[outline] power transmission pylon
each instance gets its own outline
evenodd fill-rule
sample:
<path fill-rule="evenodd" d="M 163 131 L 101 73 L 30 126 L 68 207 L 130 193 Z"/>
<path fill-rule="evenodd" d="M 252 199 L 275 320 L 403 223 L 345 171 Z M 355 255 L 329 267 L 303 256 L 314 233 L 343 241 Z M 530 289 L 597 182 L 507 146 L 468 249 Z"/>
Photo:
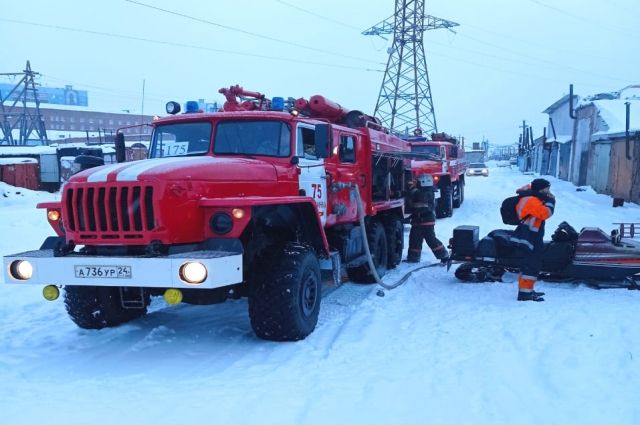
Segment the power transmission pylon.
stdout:
<path fill-rule="evenodd" d="M 388 128 L 397 133 L 407 132 L 409 128 L 421 128 L 425 135 L 437 131 L 437 127 L 431 92 L 423 41 L 423 33 L 428 30 L 443 28 L 450 29 L 460 24 L 424 14 L 425 0 L 395 0 L 395 12 L 393 16 L 366 30 L 361 34 L 378 36 L 394 33 L 392 48 L 388 49 L 389 56 L 382 84 L 374 113 Z"/>
<path fill-rule="evenodd" d="M 48 144 L 48 140 L 46 132 L 45 125 L 40 112 L 39 101 L 34 77 L 40 74 L 31 70 L 30 63 L 31 62 L 27 61 L 25 70 L 21 73 L 0 73 L 0 76 L 22 76 L 21 80 L 17 83 L 9 93 L 5 95 L 0 92 L 0 144 L 17 145 L 26 145 L 32 133 L 36 133 L 41 144 Z M 18 139 L 14 139 L 13 132 L 16 129 L 20 130 Z M 27 108 L 27 102 L 33 102 L 36 106 Z M 21 110 L 16 106 L 19 102 L 22 103 Z"/>

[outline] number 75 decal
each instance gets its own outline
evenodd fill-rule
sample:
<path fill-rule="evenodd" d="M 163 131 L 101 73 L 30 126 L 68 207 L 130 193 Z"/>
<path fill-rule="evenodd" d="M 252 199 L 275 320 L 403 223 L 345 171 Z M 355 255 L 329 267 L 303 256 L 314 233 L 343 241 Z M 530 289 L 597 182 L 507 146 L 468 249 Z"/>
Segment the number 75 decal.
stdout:
<path fill-rule="evenodd" d="M 311 184 L 313 191 L 313 198 L 316 199 L 322 199 L 322 185 L 319 183 L 313 183 Z"/>

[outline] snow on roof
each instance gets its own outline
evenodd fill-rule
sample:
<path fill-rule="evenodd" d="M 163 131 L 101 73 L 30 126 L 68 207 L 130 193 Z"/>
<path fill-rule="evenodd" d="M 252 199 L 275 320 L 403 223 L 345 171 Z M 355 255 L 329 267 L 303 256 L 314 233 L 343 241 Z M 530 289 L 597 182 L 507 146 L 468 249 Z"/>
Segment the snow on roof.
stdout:
<path fill-rule="evenodd" d="M 594 136 L 598 135 L 611 134 L 625 132 L 626 120 L 626 107 L 625 102 L 630 102 L 630 120 L 629 131 L 640 131 L 640 99 L 614 99 L 610 100 L 597 100 L 590 102 L 595 105 L 601 118 L 609 129 L 601 131 L 594 134 Z"/>
<path fill-rule="evenodd" d="M 571 141 L 572 139 L 572 135 L 556 135 L 556 137 L 557 138 L 553 139 L 551 137 L 547 139 L 547 142 L 557 142 L 563 144 Z"/>
<path fill-rule="evenodd" d="M 52 146 L 0 146 L 0 156 L 13 155 L 29 155 L 52 154 L 56 154 L 56 147 Z"/>
<path fill-rule="evenodd" d="M 569 102 L 569 94 L 566 94 L 558 100 L 551 105 L 546 108 L 542 113 L 549 114 L 550 114 L 560 107 Z M 580 98 L 579 97 L 579 96 L 574 94 L 574 105 L 578 103 Z"/>
<path fill-rule="evenodd" d="M 4 157 L 11 156 L 10 160 L 15 160 L 17 155 L 30 155 L 53 154 L 57 153 L 58 148 L 98 148 L 102 150 L 103 154 L 110 154 L 115 152 L 115 146 L 112 144 L 105 144 L 101 145 L 81 143 L 53 143 L 48 146 L 0 146 L 0 157 Z M 128 147 L 132 147 L 134 145 L 141 144 L 148 148 L 148 142 L 129 141 L 124 144 Z"/>
<path fill-rule="evenodd" d="M 34 158 L 16 157 L 12 157 L 8 158 L 0 158 L 0 165 L 11 165 L 18 164 L 31 163 L 35 163 L 39 162 Z"/>

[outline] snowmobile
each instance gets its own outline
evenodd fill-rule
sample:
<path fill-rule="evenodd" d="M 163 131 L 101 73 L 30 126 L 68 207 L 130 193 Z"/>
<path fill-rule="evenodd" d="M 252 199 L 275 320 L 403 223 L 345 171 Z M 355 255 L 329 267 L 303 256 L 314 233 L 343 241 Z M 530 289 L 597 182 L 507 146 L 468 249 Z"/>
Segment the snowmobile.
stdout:
<path fill-rule="evenodd" d="M 551 241 L 545 241 L 540 275 L 538 279 L 552 281 L 581 281 L 596 288 L 619 287 L 631 289 L 640 289 L 640 238 L 635 238 L 634 224 L 623 223 L 609 234 L 597 227 L 585 227 L 579 233 L 567 223 L 563 221 L 552 235 Z M 450 261 L 463 262 L 454 272 L 457 278 L 465 282 L 478 282 L 501 281 L 505 271 L 518 273 L 523 256 L 520 250 L 511 245 L 510 240 L 513 230 L 492 230 L 488 235 L 479 240 L 479 226 L 462 225 L 455 228 L 450 243 L 451 254 Z"/>

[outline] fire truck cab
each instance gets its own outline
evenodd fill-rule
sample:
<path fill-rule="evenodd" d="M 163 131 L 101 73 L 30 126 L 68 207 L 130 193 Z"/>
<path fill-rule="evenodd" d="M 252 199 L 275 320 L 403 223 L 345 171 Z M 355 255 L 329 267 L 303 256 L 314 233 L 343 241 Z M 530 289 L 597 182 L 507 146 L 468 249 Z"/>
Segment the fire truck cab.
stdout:
<path fill-rule="evenodd" d="M 464 150 L 455 138 L 443 133 L 433 133 L 430 140 L 425 137 L 412 137 L 407 140 L 413 153 L 424 157 L 411 160 L 411 171 L 414 179 L 423 174 L 428 174 L 433 177 L 436 193 L 436 216 L 440 218 L 452 216 L 454 208 L 459 208 L 464 201 L 465 175 L 468 166 Z"/>

